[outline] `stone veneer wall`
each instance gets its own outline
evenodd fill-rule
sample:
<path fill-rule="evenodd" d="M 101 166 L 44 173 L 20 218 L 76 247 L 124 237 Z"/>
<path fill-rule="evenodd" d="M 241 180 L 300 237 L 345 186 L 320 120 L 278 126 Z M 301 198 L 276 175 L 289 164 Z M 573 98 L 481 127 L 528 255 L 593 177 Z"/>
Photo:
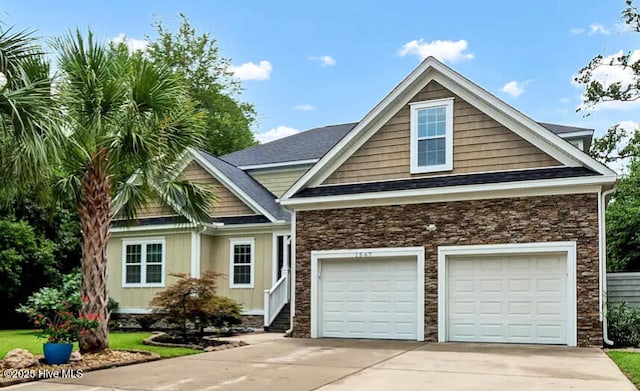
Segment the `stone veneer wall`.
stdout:
<path fill-rule="evenodd" d="M 564 241 L 577 241 L 577 312 L 578 346 L 602 345 L 601 325 L 599 321 L 599 300 L 598 197 L 596 193 L 588 194 L 529 197 L 371 207 L 296 212 L 296 281 L 294 337 L 310 337 L 310 251 L 315 250 L 425 246 L 425 340 L 432 342 L 437 341 L 437 246 Z M 438 230 L 431 232 L 426 230 L 426 224 L 435 224 Z"/>

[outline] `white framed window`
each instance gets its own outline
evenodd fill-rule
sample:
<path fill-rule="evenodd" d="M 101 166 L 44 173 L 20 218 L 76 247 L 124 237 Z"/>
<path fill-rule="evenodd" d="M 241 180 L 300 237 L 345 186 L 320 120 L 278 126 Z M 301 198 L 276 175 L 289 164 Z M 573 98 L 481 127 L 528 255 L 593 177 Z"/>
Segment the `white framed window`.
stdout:
<path fill-rule="evenodd" d="M 230 240 L 230 267 L 229 278 L 230 288 L 254 288 L 254 269 L 255 247 L 255 238 L 234 238 Z"/>
<path fill-rule="evenodd" d="M 165 277 L 165 268 L 166 246 L 164 238 L 146 238 L 142 239 L 123 239 L 122 244 L 122 287 L 164 287 Z"/>
<path fill-rule="evenodd" d="M 454 97 L 421 102 L 410 103 L 411 112 L 410 117 L 410 155 L 411 173 L 420 173 L 440 171 L 448 171 L 453 169 L 453 109 Z"/>

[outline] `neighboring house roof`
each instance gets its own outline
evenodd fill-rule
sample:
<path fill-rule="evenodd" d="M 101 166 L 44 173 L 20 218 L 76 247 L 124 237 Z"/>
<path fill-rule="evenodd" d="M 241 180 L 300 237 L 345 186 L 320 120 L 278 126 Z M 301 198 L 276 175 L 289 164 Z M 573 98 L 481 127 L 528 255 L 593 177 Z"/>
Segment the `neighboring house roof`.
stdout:
<path fill-rule="evenodd" d="M 326 196 L 391 191 L 419 189 L 453 186 L 473 185 L 534 180 L 566 178 L 598 175 L 598 173 L 583 167 L 561 167 L 559 168 L 533 169 L 484 173 L 419 178 L 415 179 L 393 180 L 378 182 L 370 182 L 307 188 L 296 194 L 293 198 Z"/>
<path fill-rule="evenodd" d="M 220 158 L 229 163 L 239 167 L 259 165 L 274 163 L 313 160 L 319 159 L 347 134 L 357 123 L 347 123 L 320 127 L 304 131 L 294 135 L 279 139 L 253 147 L 221 156 Z"/>
<path fill-rule="evenodd" d="M 540 122 L 537 123 L 541 125 L 556 134 L 561 136 L 566 134 L 575 133 L 579 133 L 588 132 L 592 134 L 594 133 L 594 129 L 562 125 L 555 124 Z"/>
<path fill-rule="evenodd" d="M 283 209 L 275 200 L 276 197 L 248 174 L 244 171 L 233 165 L 219 158 L 213 156 L 203 151 L 197 151 L 206 161 L 243 192 L 276 219 L 290 221 L 290 214 Z"/>

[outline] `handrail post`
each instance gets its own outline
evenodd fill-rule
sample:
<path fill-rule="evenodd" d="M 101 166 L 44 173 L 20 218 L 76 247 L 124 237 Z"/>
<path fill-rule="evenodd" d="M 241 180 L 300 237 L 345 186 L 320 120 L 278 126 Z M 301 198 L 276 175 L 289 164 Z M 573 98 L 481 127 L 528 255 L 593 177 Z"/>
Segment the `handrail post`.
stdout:
<path fill-rule="evenodd" d="M 264 293 L 264 327 L 266 328 L 270 326 L 270 297 L 269 290 L 265 288 Z"/>

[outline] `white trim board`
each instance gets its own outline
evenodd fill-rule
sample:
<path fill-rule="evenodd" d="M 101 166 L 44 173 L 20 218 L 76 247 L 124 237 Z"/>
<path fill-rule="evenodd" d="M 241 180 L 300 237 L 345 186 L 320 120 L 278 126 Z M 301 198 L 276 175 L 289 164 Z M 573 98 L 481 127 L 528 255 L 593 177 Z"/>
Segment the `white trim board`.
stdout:
<path fill-rule="evenodd" d="M 291 169 L 295 169 L 295 166 L 303 166 L 315 164 L 320 159 L 307 159 L 309 160 L 304 160 L 290 161 L 274 163 L 269 163 L 252 165 L 236 166 L 242 170 L 254 170 L 271 169 L 275 169 L 272 171 L 280 171 L 277 169 L 284 167 Z"/>
<path fill-rule="evenodd" d="M 241 189 L 232 181 L 230 179 L 214 166 L 196 150 L 190 150 L 194 159 L 211 175 L 219 181 L 237 197 L 255 212 L 265 216 L 272 222 L 276 222 L 279 220 L 261 206 L 261 205 Z"/>
<path fill-rule="evenodd" d="M 321 333 L 319 329 L 320 313 L 319 297 L 320 293 L 318 283 L 322 260 L 337 259 L 358 259 L 365 257 L 368 259 L 382 259 L 390 257 L 416 257 L 417 293 L 418 294 L 416 310 L 417 319 L 416 323 L 417 327 L 416 333 L 418 341 L 424 341 L 424 292 L 425 278 L 424 273 L 425 269 L 424 264 L 424 247 L 400 247 L 398 248 L 377 248 L 355 249 L 325 250 L 317 250 L 311 251 L 311 295 L 310 316 L 311 338 L 319 338 Z"/>
<path fill-rule="evenodd" d="M 446 284 L 447 278 L 447 257 L 461 255 L 525 254 L 540 253 L 555 253 L 559 252 L 567 254 L 567 285 L 566 289 L 567 311 L 567 346 L 577 346 L 577 311 L 576 280 L 576 241 L 570 241 L 566 242 L 543 242 L 508 244 L 486 245 L 444 246 L 438 246 L 438 342 L 446 342 L 447 338 L 447 288 Z"/>
<path fill-rule="evenodd" d="M 383 200 L 395 203 L 407 203 L 410 198 L 420 197 L 418 202 L 434 202 L 476 199 L 499 198 L 511 197 L 536 191 L 544 195 L 563 194 L 572 194 L 598 191 L 597 186 L 616 184 L 616 177 L 592 176 L 594 177 L 561 178 L 557 179 L 494 183 L 477 185 L 466 185 L 430 188 L 386 191 L 340 195 L 309 197 L 288 198 L 281 201 L 282 205 L 295 207 L 315 204 L 344 203 L 360 203 L 371 200 L 379 201 L 384 204 Z M 429 197 L 433 198 L 437 201 L 430 201 Z M 587 192 L 584 188 L 591 188 Z"/>
<path fill-rule="evenodd" d="M 128 307 L 119 307 L 113 312 L 120 314 L 149 314 L 153 312 L 153 308 L 143 307 Z M 247 316 L 264 316 L 264 310 L 260 309 L 251 309 L 249 310 L 243 310 L 240 315 Z"/>
<path fill-rule="evenodd" d="M 480 110 L 557 160 L 568 166 L 586 166 L 603 175 L 617 175 L 612 170 L 571 145 L 568 141 L 550 131 L 533 120 L 434 58 L 429 56 L 381 101 L 338 143 L 315 165 L 297 181 L 292 186 L 283 196 L 283 199 L 290 198 L 306 186 L 316 186 L 321 183 L 390 118 L 430 81 L 435 80 L 455 94 L 474 105 Z"/>

